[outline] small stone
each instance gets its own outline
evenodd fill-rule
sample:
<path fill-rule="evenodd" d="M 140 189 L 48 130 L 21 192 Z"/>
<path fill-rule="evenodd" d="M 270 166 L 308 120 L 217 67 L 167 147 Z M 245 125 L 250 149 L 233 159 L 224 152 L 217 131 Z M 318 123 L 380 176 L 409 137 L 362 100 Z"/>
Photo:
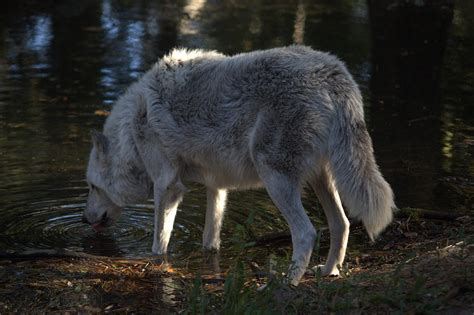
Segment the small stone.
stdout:
<path fill-rule="evenodd" d="M 472 217 L 470 216 L 466 216 L 468 215 L 464 216 L 463 216 L 456 218 L 456 221 L 463 223 L 468 223 L 472 221 Z"/>

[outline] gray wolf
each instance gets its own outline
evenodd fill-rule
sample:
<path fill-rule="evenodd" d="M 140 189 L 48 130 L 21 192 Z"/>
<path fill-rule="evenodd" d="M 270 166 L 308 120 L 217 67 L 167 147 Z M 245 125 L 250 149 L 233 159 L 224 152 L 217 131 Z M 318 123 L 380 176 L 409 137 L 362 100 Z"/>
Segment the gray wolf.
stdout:
<path fill-rule="evenodd" d="M 290 46 L 228 56 L 212 51 L 178 49 L 161 59 L 116 102 L 101 132 L 92 133 L 93 146 L 87 170 L 87 178 L 90 188 L 84 219 L 97 229 L 113 224 L 125 205 L 144 201 L 152 195 L 155 207 L 153 244 L 152 251 L 157 254 L 166 253 L 178 206 L 186 189 L 185 182 L 198 182 L 207 186 L 207 203 L 203 241 L 204 249 L 219 249 L 221 228 L 228 191 L 264 187 L 288 223 L 292 236 L 293 254 L 288 276 L 290 283 L 297 285 L 308 266 L 317 233 L 301 204 L 301 189 L 305 185 L 312 187 L 324 209 L 330 232 L 330 248 L 326 264 L 318 267 L 323 275 L 337 275 L 345 255 L 349 231 L 349 222 L 345 213 L 362 222 L 372 240 L 391 222 L 394 205 L 392 190 L 381 174 L 375 161 L 371 139 L 365 125 L 362 98 L 359 89 L 343 63 L 334 56 L 303 46 Z"/>

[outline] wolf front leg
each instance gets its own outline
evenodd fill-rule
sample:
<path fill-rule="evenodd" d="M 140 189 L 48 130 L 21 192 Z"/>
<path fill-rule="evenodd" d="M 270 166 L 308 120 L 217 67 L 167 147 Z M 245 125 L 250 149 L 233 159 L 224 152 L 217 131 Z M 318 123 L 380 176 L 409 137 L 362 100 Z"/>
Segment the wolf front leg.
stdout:
<path fill-rule="evenodd" d="M 226 202 L 227 196 L 227 191 L 223 189 L 216 189 L 208 187 L 207 190 L 207 207 L 206 212 L 205 225 L 203 235 L 203 248 L 207 250 L 211 250 L 213 249 L 218 250 L 220 246 L 220 235 Z"/>
<path fill-rule="evenodd" d="M 184 191 L 179 185 L 170 185 L 166 187 L 155 185 L 154 190 L 155 213 L 154 222 L 154 230 L 152 252 L 156 254 L 165 254 L 166 252 L 173 227 L 178 205 L 181 202 Z"/>
<path fill-rule="evenodd" d="M 152 249 L 153 253 L 160 254 L 166 253 L 178 206 L 186 189 L 180 180 L 177 169 L 162 151 L 162 144 L 152 125 L 149 123 L 148 114 L 146 108 L 146 99 L 140 98 L 143 104 L 138 104 L 136 117 L 133 122 L 133 134 L 137 149 L 145 167 L 147 173 L 153 182 L 154 208 L 154 232 Z"/>

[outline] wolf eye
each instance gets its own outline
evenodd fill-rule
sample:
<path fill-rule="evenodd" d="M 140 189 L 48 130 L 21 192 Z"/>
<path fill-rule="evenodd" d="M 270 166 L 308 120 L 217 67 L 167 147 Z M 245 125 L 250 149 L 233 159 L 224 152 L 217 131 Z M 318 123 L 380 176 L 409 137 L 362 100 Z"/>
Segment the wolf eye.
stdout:
<path fill-rule="evenodd" d="M 90 184 L 90 189 L 92 190 L 96 190 L 97 188 L 94 184 Z"/>

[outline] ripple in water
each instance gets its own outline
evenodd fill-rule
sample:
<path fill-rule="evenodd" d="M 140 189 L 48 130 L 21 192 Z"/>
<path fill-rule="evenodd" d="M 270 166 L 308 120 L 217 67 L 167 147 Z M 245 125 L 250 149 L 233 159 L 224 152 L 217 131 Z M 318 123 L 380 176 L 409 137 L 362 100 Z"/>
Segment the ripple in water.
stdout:
<path fill-rule="evenodd" d="M 146 206 L 137 206 L 124 209 L 124 214 L 118 222 L 113 226 L 100 233 L 94 232 L 90 226 L 81 222 L 83 211 L 86 203 L 66 203 L 61 205 L 59 201 L 30 205 L 35 208 L 11 209 L 3 222 L 3 235 L 2 246 L 8 250 L 20 251 L 25 249 L 64 248 L 77 251 L 83 251 L 89 254 L 132 257 L 150 254 L 153 217 L 152 209 Z"/>

